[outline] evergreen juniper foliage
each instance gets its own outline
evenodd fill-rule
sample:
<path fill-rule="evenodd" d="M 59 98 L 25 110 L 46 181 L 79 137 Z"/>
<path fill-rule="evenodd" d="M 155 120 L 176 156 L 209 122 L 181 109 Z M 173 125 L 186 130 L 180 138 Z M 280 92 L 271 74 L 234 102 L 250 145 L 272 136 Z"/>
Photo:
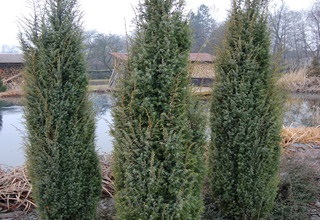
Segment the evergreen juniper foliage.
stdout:
<path fill-rule="evenodd" d="M 196 104 L 192 101 L 189 86 L 188 61 L 189 48 L 191 43 L 189 27 L 182 13 L 185 1 L 159 0 L 147 0 L 139 5 L 139 16 L 137 22 L 137 35 L 133 43 L 129 56 L 128 65 L 124 73 L 124 80 L 120 83 L 116 106 L 113 110 L 114 126 L 112 133 L 115 139 L 114 144 L 114 171 L 116 186 L 116 206 L 118 219 L 199 219 L 203 208 L 201 196 L 201 188 L 204 172 L 204 161 L 203 157 L 205 141 L 204 132 L 204 121 Z"/>
<path fill-rule="evenodd" d="M 21 33 L 21 42 L 26 63 L 25 76 L 25 114 L 28 138 L 26 148 L 28 170 L 33 188 L 33 194 L 42 219 L 94 219 L 98 200 L 101 192 L 101 177 L 98 157 L 95 151 L 94 140 L 94 132 L 95 128 L 93 111 L 87 95 L 88 80 L 86 74 L 86 70 L 82 44 L 82 34 L 76 0 L 49 0 L 43 5 L 36 5 L 35 9 L 40 9 L 33 18 L 25 21 L 24 33 Z"/>
<path fill-rule="evenodd" d="M 6 87 L 3 83 L 2 79 L 0 77 L 0 92 L 2 92 L 6 91 L 7 88 Z"/>
<path fill-rule="evenodd" d="M 214 88 L 211 112 L 212 144 L 210 150 L 210 169 L 213 197 L 219 204 L 221 210 L 228 219 L 262 219 L 267 216 L 273 206 L 277 192 L 280 146 L 279 148 L 282 111 L 281 100 L 278 94 L 270 64 L 269 45 L 269 35 L 267 27 L 266 0 L 234 0 L 232 9 L 229 19 L 225 41 L 219 52 L 216 63 L 217 82 Z"/>

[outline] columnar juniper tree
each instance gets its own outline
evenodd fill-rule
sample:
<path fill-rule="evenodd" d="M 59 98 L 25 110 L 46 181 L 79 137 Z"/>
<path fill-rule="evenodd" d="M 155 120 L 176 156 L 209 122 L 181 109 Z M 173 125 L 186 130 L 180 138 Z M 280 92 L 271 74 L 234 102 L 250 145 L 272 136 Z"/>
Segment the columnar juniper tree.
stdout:
<path fill-rule="evenodd" d="M 137 23 L 137 34 L 130 52 L 127 69 L 124 73 L 124 78 L 117 96 L 117 103 L 113 111 L 114 121 L 114 129 L 112 133 L 115 139 L 114 144 L 114 172 L 116 183 L 116 198 L 117 218 L 125 219 L 199 219 L 202 210 L 201 189 L 204 168 L 203 159 L 204 148 L 203 121 L 192 106 L 188 85 L 189 81 L 188 72 L 188 57 L 190 45 L 190 31 L 183 15 L 184 0 L 146 0 L 139 6 L 139 15 Z"/>
<path fill-rule="evenodd" d="M 2 92 L 6 91 L 7 88 L 6 87 L 3 83 L 2 79 L 0 77 L 0 92 Z"/>
<path fill-rule="evenodd" d="M 28 168 L 33 188 L 33 193 L 41 215 L 42 219 L 94 219 L 96 207 L 101 191 L 101 180 L 98 157 L 95 151 L 94 140 L 94 132 L 95 128 L 92 107 L 87 96 L 87 90 L 88 82 L 82 44 L 82 34 L 76 0 L 47 0 L 40 12 L 35 15 L 33 20 L 26 20 L 24 31 L 21 35 L 21 41 L 26 63 L 26 68 L 24 77 L 26 82 L 25 89 L 25 114 L 28 137 L 26 149 Z"/>
<path fill-rule="evenodd" d="M 281 109 L 280 100 L 274 83 L 273 72 L 270 66 L 269 44 L 269 35 L 267 27 L 266 0 L 234 0 L 230 17 L 228 22 L 226 38 L 217 58 L 216 69 L 218 76 L 215 88 L 211 111 L 212 120 L 211 177 L 213 196 L 218 202 L 223 213 L 230 219 L 263 219 L 272 208 L 276 195 L 278 179 L 277 178 L 279 162 L 280 149 L 279 145 L 281 124 Z"/>

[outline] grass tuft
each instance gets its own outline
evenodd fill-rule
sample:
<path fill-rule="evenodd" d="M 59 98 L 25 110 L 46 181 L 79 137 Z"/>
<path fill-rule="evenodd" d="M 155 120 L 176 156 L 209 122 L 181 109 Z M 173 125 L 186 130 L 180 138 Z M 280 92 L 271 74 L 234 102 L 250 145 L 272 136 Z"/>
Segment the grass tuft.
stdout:
<path fill-rule="evenodd" d="M 278 80 L 277 84 L 281 87 L 287 90 L 292 91 L 296 91 L 305 87 L 308 81 L 307 74 L 307 69 L 300 69 L 298 70 L 289 72 L 285 74 Z"/>
<path fill-rule="evenodd" d="M 282 140 L 281 145 L 285 148 L 295 143 L 306 144 L 319 145 L 320 147 L 320 127 L 300 127 L 296 128 L 288 127 L 284 127 L 282 131 Z"/>

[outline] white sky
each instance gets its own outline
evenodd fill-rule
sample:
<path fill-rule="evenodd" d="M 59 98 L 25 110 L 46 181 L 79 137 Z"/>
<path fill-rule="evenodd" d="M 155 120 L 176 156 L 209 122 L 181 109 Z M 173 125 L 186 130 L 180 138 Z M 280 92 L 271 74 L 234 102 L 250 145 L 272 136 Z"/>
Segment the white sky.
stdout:
<path fill-rule="evenodd" d="M 86 30 L 95 30 L 102 33 L 125 34 L 126 25 L 128 31 L 132 30 L 131 20 L 134 16 L 134 9 L 137 5 L 139 0 L 79 0 L 81 8 L 84 13 L 84 26 Z M 27 2 L 30 0 L 0 0 L 0 26 L 1 30 L 0 37 L 0 45 L 19 45 L 17 37 L 19 29 L 18 28 L 18 19 L 31 13 Z M 231 0 L 186 0 L 186 12 L 191 10 L 196 11 L 201 4 L 205 4 L 211 9 L 213 17 L 218 21 L 222 21 L 226 16 L 228 8 L 229 9 Z M 313 0 L 284 0 L 291 10 L 296 10 L 305 9 L 311 6 Z M 272 0 L 276 2 L 281 0 Z"/>

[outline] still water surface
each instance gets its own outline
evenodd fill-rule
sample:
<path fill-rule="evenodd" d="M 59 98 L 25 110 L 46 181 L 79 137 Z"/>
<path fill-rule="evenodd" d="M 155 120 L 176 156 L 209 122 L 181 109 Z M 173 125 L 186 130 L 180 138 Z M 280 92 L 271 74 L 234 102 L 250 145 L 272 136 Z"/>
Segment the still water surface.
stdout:
<path fill-rule="evenodd" d="M 14 98 L 4 99 L 0 100 L 0 165 L 17 166 L 21 165 L 25 162 L 24 146 L 24 142 L 26 134 L 25 130 L 23 114 L 23 108 L 21 100 Z M 112 121 L 111 113 L 110 109 L 113 102 L 110 94 L 92 94 L 90 97 L 93 103 L 96 114 L 96 148 L 99 153 L 107 152 L 111 152 L 112 148 L 112 138 L 109 133 L 109 128 Z"/>
<path fill-rule="evenodd" d="M 23 115 L 23 107 L 20 99 L 6 99 L 4 100 L 0 100 L 0 165 L 18 166 L 24 163 L 25 159 L 23 146 L 24 146 L 23 142 L 25 135 L 25 131 Z M 284 124 L 286 126 L 298 127 L 299 126 L 320 126 L 320 95 L 292 95 L 286 104 L 286 110 Z M 112 148 L 112 138 L 109 133 L 109 128 L 112 123 L 111 113 L 110 109 L 113 103 L 112 98 L 110 94 L 91 94 L 91 98 L 96 112 L 96 145 L 98 153 L 111 152 Z"/>

